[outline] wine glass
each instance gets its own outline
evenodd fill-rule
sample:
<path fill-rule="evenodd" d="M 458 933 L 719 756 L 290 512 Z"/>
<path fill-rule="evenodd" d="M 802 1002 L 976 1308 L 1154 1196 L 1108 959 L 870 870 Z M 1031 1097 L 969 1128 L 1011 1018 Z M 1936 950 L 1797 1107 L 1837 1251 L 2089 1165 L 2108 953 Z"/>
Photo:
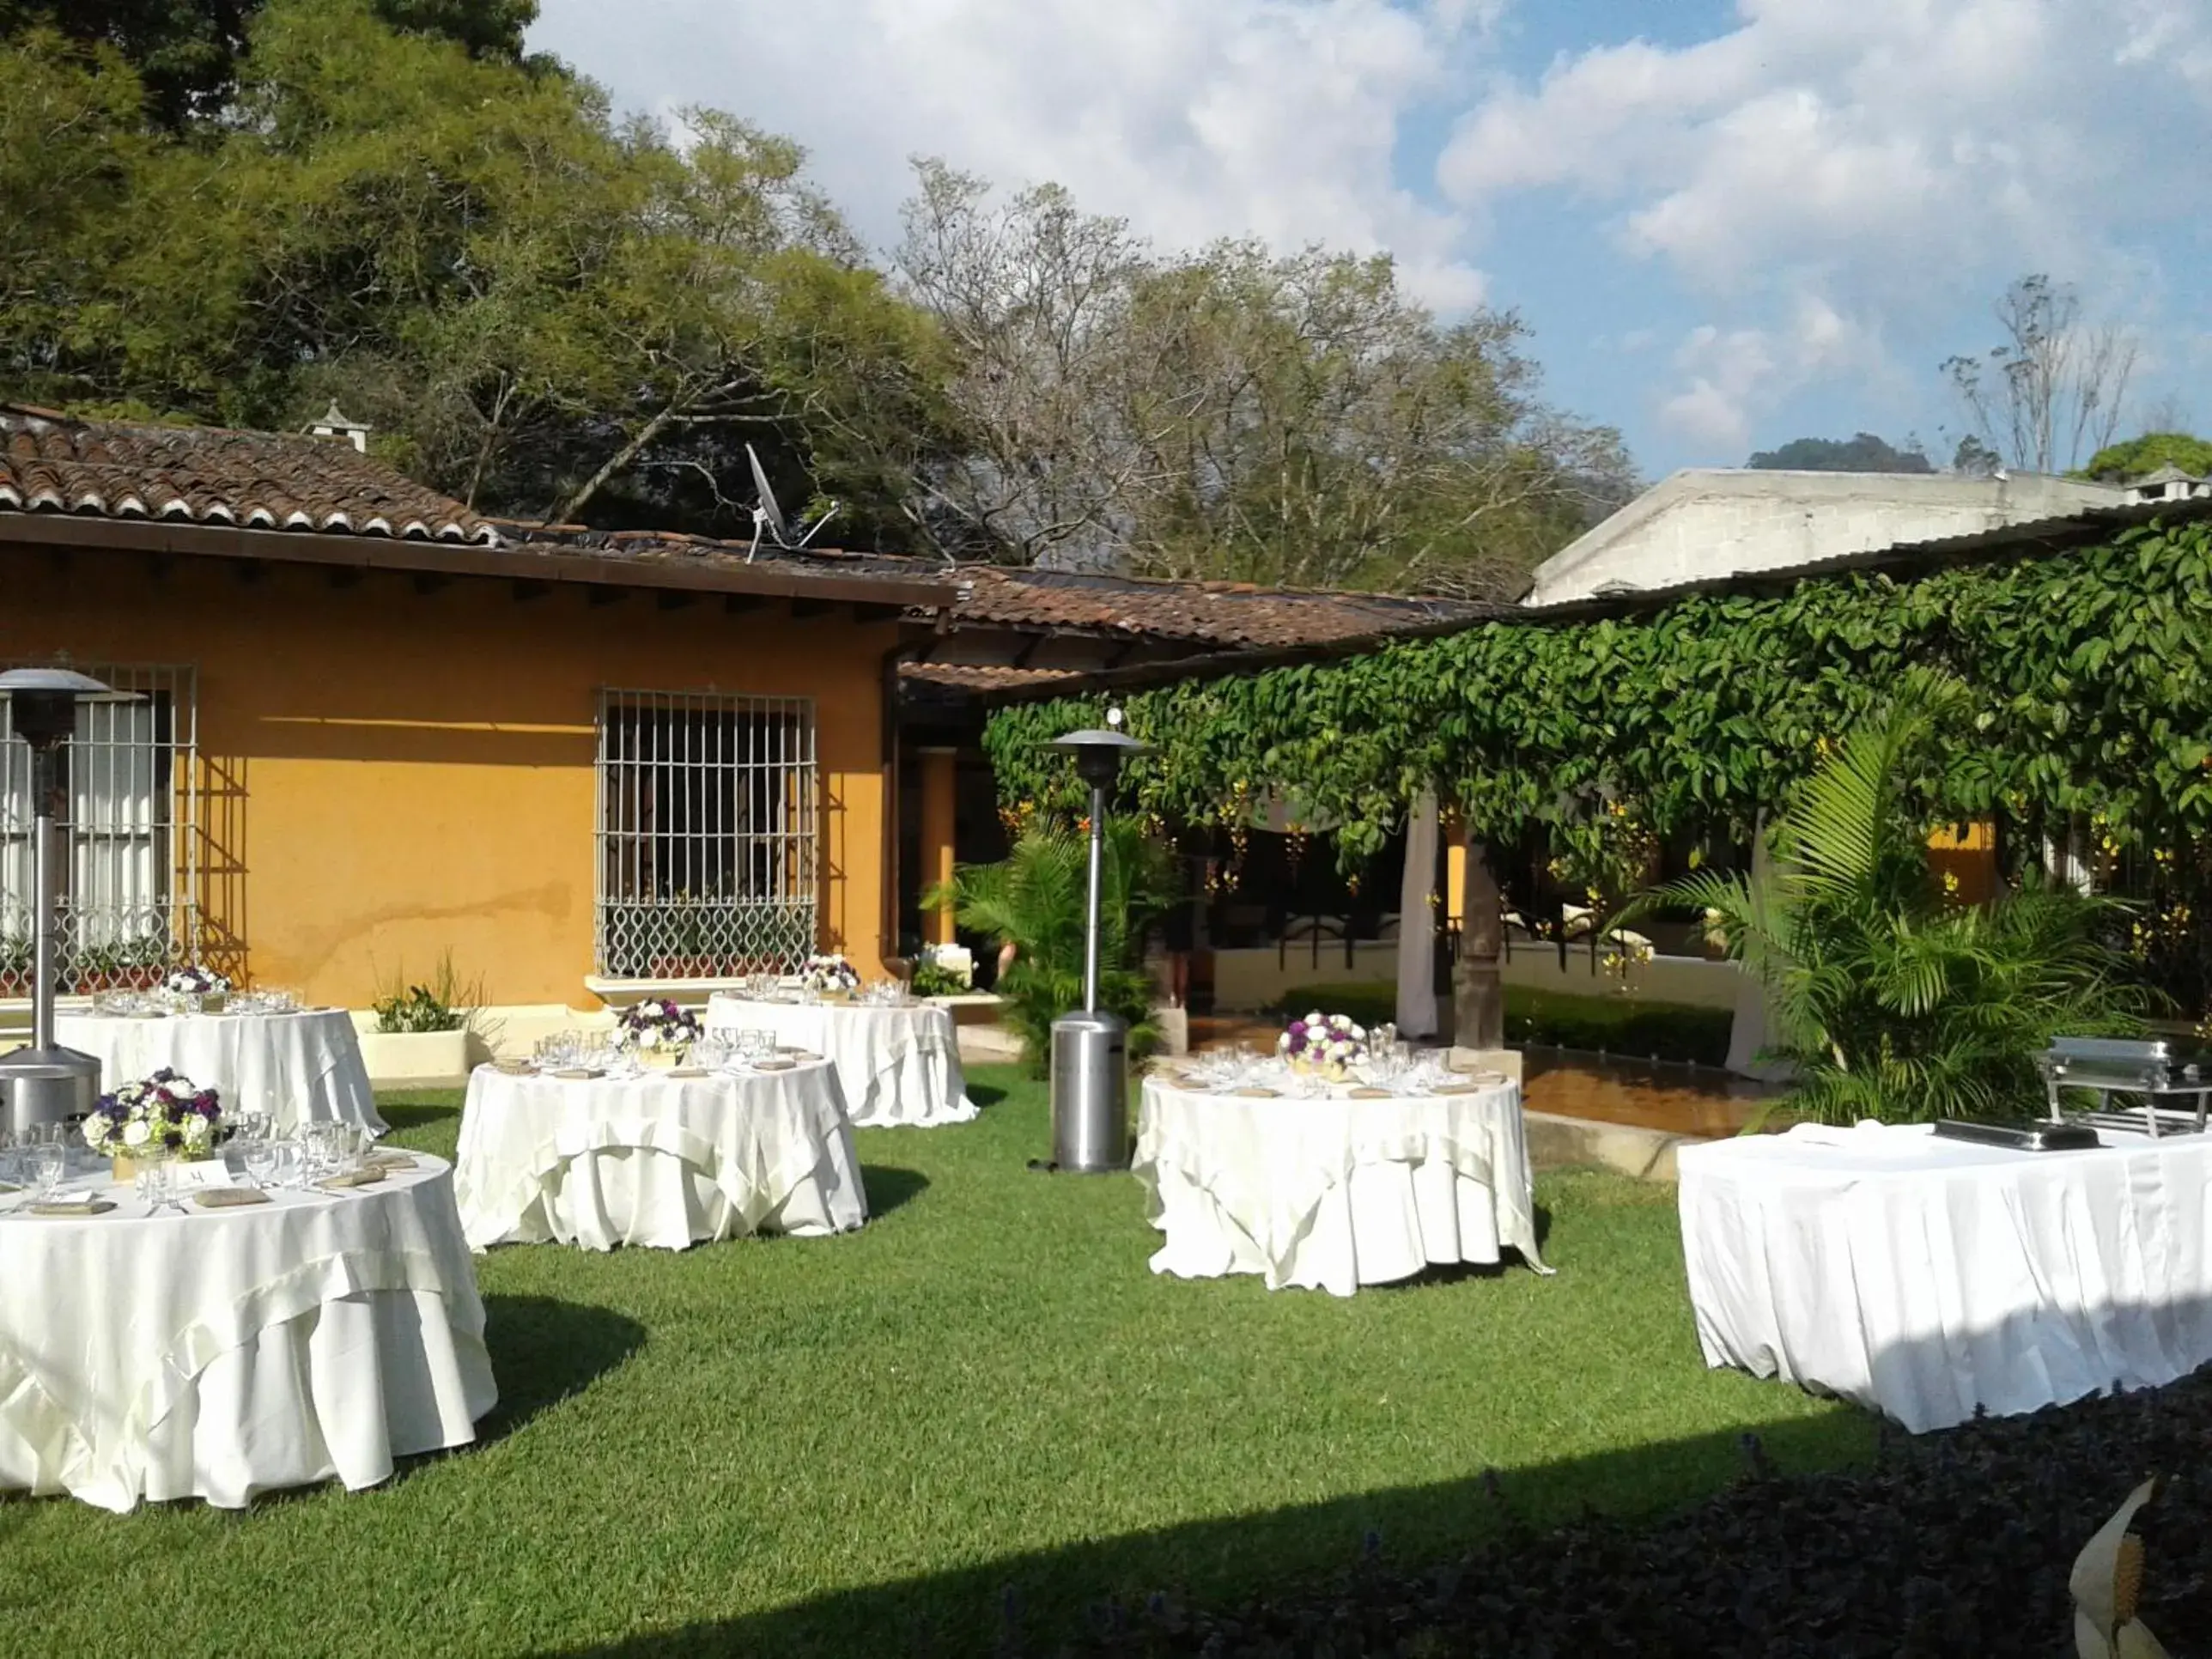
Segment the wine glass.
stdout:
<path fill-rule="evenodd" d="M 29 1148 L 27 1161 L 31 1185 L 35 1200 L 40 1201 L 49 1201 L 56 1196 L 63 1181 L 66 1167 L 65 1149 L 59 1142 L 50 1139 L 40 1139 Z"/>
<path fill-rule="evenodd" d="M 246 1143 L 244 1154 L 245 1171 L 256 1188 L 265 1190 L 276 1182 L 283 1168 L 282 1144 L 270 1139 L 256 1139 Z"/>

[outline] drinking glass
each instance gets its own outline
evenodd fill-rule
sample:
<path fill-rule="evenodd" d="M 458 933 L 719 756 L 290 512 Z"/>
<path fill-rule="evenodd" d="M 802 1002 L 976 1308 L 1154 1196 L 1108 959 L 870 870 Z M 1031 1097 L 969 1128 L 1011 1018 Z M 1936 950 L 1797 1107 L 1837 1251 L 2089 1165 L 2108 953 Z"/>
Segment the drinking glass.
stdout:
<path fill-rule="evenodd" d="M 36 1198 L 41 1200 L 51 1200 L 57 1194 L 64 1178 L 66 1167 L 64 1149 L 58 1142 L 43 1139 L 30 1148 L 27 1161 L 30 1184 Z"/>
<path fill-rule="evenodd" d="M 726 1064 L 730 1056 L 730 1045 L 727 1040 L 718 1034 L 703 1035 L 692 1044 L 689 1057 L 690 1063 L 710 1071 L 720 1070 Z"/>
<path fill-rule="evenodd" d="M 279 1143 L 264 1138 L 247 1142 L 244 1154 L 245 1172 L 256 1188 L 266 1189 L 276 1181 L 283 1166 L 282 1149 Z"/>

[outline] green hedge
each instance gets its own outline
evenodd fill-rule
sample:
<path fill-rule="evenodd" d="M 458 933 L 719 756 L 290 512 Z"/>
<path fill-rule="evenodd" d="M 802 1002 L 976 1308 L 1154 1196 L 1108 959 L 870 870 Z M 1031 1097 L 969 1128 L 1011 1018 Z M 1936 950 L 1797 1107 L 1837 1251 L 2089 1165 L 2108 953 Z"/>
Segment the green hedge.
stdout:
<path fill-rule="evenodd" d="M 1505 1036 L 1509 1047 L 1543 1046 L 1718 1066 L 1726 1063 L 1733 1016 L 1729 1011 L 1607 996 L 1589 996 L 1510 985 L 1505 988 Z M 1286 994 L 1272 1011 L 1287 1018 L 1315 1009 L 1346 1015 L 1370 1027 L 1395 1018 L 1395 988 L 1388 983 L 1301 987 Z"/>

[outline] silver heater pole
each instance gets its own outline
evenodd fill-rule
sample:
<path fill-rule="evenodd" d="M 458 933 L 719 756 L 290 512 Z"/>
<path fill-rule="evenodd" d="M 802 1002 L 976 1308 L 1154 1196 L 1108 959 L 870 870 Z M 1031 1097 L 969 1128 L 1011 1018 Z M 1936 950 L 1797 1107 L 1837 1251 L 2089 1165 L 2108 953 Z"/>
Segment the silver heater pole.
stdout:
<path fill-rule="evenodd" d="M 1093 784 L 1091 798 L 1084 999 L 1084 1012 L 1095 1014 L 1098 1008 L 1100 976 L 1103 827 L 1107 797 L 1103 785 Z"/>
<path fill-rule="evenodd" d="M 33 757 L 34 801 L 33 884 L 36 895 L 33 967 L 33 1048 L 43 1053 L 55 1048 L 55 1010 L 58 970 L 58 915 L 60 906 L 58 871 L 54 846 L 56 830 L 53 795 L 64 750 L 58 747 L 37 752 Z"/>

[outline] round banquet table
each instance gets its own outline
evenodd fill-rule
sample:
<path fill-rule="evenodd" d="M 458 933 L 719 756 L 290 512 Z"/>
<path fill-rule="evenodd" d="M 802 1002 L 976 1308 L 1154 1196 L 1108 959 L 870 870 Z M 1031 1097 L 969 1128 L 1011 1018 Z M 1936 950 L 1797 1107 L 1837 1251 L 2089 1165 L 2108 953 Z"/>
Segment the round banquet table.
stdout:
<path fill-rule="evenodd" d="M 221 1508 L 245 1507 L 258 1492 L 338 1479 L 355 1490 L 389 1478 L 396 1457 L 467 1443 L 498 1396 L 483 1340 L 484 1314 L 455 1206 L 449 1164 L 426 1156 L 375 1185 L 340 1193 L 277 1191 L 265 1205 L 151 1214 L 134 1193 L 97 1177 L 76 1181 L 116 1206 L 105 1213 L 54 1218 L 18 1207 L 0 1216 L 0 1487 L 71 1495 L 117 1512 L 150 1501 L 197 1497 Z"/>
<path fill-rule="evenodd" d="M 832 1071 L 819 1060 L 786 1070 L 677 1076 L 650 1071 L 631 1078 L 568 1079 L 552 1075 L 512 1075 L 483 1066 L 471 1076 L 459 1137 L 456 1186 L 467 1242 L 479 1250 L 496 1243 L 560 1242 L 605 1251 L 620 1244 L 682 1249 L 695 1243 L 767 1231 L 816 1237 L 858 1228 L 866 1221 L 866 1197 Z"/>
<path fill-rule="evenodd" d="M 967 1097 L 954 1021 L 948 1009 L 927 1003 L 889 1007 L 833 1002 L 763 1001 L 719 994 L 709 999 L 705 1024 L 719 1035 L 750 1028 L 774 1032 L 779 1044 L 824 1055 L 835 1067 L 848 1115 L 857 1127 L 931 1127 L 973 1120 L 977 1109 Z"/>
<path fill-rule="evenodd" d="M 351 1017 L 343 1010 L 319 1009 L 266 1014 L 222 1012 L 147 1016 L 76 1013 L 57 1016 L 56 1036 L 60 1044 L 96 1056 L 101 1062 L 103 1091 L 143 1078 L 166 1066 L 219 1091 L 226 1111 L 269 1113 L 280 1127 L 289 1128 L 307 1121 L 340 1121 L 381 1135 L 387 1127 L 379 1115 Z"/>
<path fill-rule="evenodd" d="M 1532 1189 L 1517 1085 L 1507 1080 L 1467 1091 L 1356 1099 L 1341 1085 L 1318 1097 L 1297 1097 L 1286 1075 L 1274 1097 L 1201 1090 L 1157 1074 L 1145 1083 L 1133 1169 L 1150 1190 L 1152 1218 L 1165 1240 L 1150 1262 L 1153 1272 L 1191 1278 L 1257 1272 L 1269 1288 L 1321 1288 L 1337 1295 L 1413 1276 L 1431 1263 L 1497 1263 L 1510 1245 L 1533 1270 L 1548 1274 L 1538 1252 Z"/>

